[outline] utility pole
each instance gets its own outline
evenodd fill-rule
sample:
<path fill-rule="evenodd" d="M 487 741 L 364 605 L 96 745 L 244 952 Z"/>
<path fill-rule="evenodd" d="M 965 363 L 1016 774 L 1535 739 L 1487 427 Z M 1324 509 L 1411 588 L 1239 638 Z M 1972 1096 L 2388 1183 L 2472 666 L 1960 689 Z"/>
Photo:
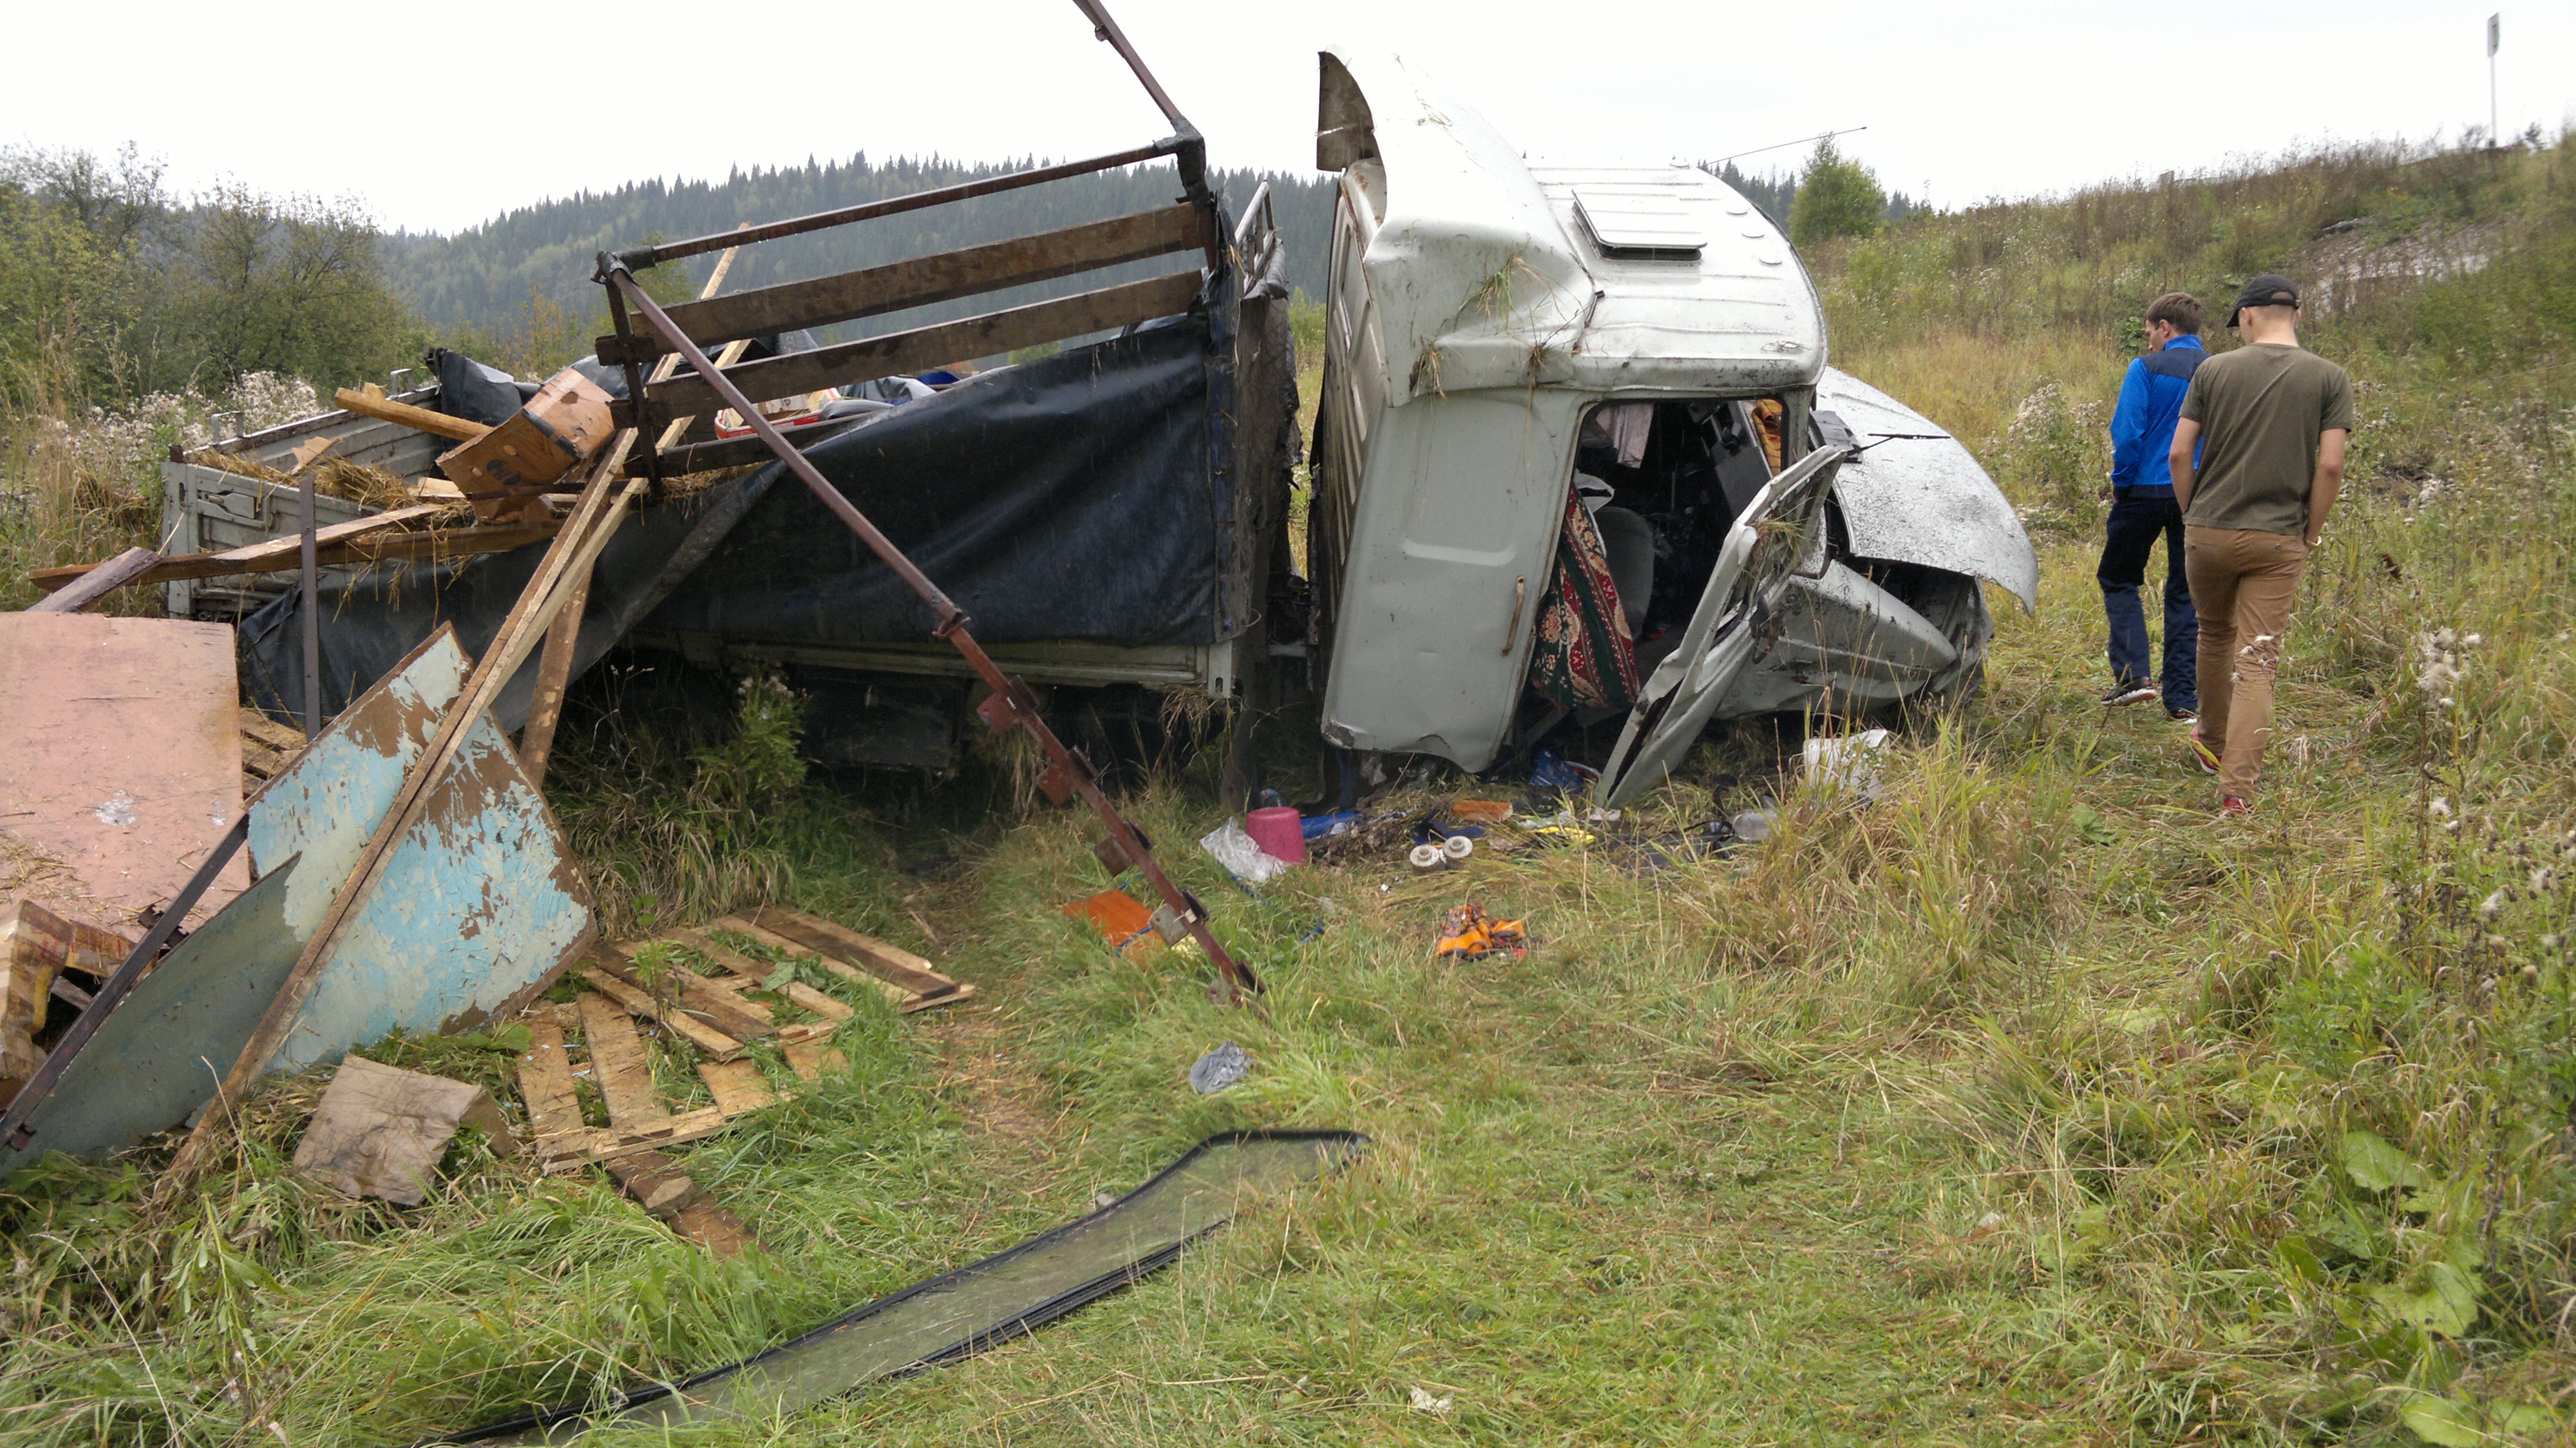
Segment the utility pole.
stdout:
<path fill-rule="evenodd" d="M 2486 28 L 2486 50 L 2490 65 L 2490 150 L 2500 146 L 2499 115 L 2497 102 L 2496 61 L 2500 35 L 2500 11 L 2490 15 Z"/>

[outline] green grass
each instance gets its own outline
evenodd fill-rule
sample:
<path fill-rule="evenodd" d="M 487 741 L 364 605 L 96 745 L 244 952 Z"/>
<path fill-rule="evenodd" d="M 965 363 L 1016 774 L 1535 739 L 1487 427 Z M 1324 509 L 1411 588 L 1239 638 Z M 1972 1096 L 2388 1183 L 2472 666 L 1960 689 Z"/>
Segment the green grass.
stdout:
<path fill-rule="evenodd" d="M 731 742 L 568 728 L 558 804 L 618 920 L 700 919 L 756 897 L 790 898 L 924 952 L 984 993 L 972 1007 L 898 1019 L 854 993 L 850 1078 L 685 1151 L 690 1166 L 774 1251 L 718 1266 L 588 1176 L 541 1181 L 469 1142 L 420 1210 L 344 1203 L 282 1170 L 319 1081 L 292 1080 L 253 1104 L 235 1160 L 195 1200 L 148 1224 L 133 1199 L 154 1164 L 53 1170 L 12 1185 L 0 1437 L 12 1443 L 395 1444 L 521 1405 L 725 1361 L 1090 1209 L 1213 1131 L 1248 1125 L 1344 1125 L 1374 1139 L 1363 1164 L 1320 1190 L 1263 1206 L 1177 1269 L 993 1354 L 777 1423 L 686 1434 L 703 1443 L 2438 1443 L 2559 1441 L 2576 1418 L 2576 1239 L 2568 1213 L 2576 710 L 2576 382 L 2547 336 L 2483 371 L 2425 340 L 2474 303 L 2437 284 L 2320 332 L 2366 387 L 2350 499 L 2301 594 L 2261 813 L 2228 823 L 2160 714 L 2104 710 L 2089 500 L 2052 475 L 2069 432 L 2009 426 L 2045 376 L 2073 410 L 2117 384 L 2118 337 L 2077 318 L 1987 337 L 1934 310 L 1840 348 L 1837 359 L 1982 445 L 2044 532 L 2036 614 L 2002 603 L 1987 690 L 1963 715 L 1908 732 L 1876 805 L 1799 794 L 1768 724 L 1715 736 L 1626 826 L 1651 835 L 1783 792 L 1784 828 L 1757 853 L 1644 873 L 1618 848 L 1485 851 L 1468 874 L 1412 878 L 1392 857 L 1294 872 L 1252 899 L 1187 843 L 1214 823 L 1210 759 L 1165 776 L 1130 806 L 1271 988 L 1260 1014 L 1213 1007 L 1188 955 L 1125 961 L 1054 908 L 1101 885 L 1076 813 L 1013 814 L 1009 771 L 990 760 L 922 800 L 793 777 L 772 699 Z M 1528 958 L 1440 962 L 1428 948 L 1444 909 L 1468 896 L 1530 925 Z M 377 1055 L 507 1087 L 507 1040 L 398 1042 Z M 1183 1080 L 1196 1055 L 1230 1037 L 1258 1060 L 1246 1086 L 1202 1099 Z M 2490 268 L 2509 281 L 2555 263 L 2547 234 Z M 2419 688 L 2428 639 L 2460 672 Z"/>

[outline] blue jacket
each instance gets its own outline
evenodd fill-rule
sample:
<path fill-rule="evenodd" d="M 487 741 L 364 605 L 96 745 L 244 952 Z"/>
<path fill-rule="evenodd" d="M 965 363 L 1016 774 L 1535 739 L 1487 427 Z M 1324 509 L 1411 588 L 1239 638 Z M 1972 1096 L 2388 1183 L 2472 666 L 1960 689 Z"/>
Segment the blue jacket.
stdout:
<path fill-rule="evenodd" d="M 2198 336 L 2177 336 L 2162 349 L 2131 361 L 2111 423 L 2114 488 L 2151 496 L 2172 496 L 2169 453 L 2180 409 L 2194 372 L 2207 355 Z"/>

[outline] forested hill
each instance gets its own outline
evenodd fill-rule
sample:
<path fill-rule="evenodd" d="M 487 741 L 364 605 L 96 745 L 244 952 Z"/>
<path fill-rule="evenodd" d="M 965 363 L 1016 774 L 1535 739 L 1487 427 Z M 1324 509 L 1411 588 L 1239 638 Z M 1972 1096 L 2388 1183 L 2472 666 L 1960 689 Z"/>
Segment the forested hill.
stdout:
<path fill-rule="evenodd" d="M 589 278 L 598 251 L 633 246 L 654 236 L 675 239 L 937 188 L 1044 164 L 1036 158 L 990 164 L 905 159 L 873 164 L 864 155 L 773 170 L 738 171 L 722 182 L 652 180 L 529 206 L 453 236 L 394 234 L 383 239 L 387 282 L 434 326 L 448 333 L 507 329 L 534 293 L 587 312 L 598 304 Z M 806 277 L 1050 229 L 1168 204 L 1180 195 L 1174 168 L 1162 164 L 1094 174 L 762 244 L 741 253 L 726 283 L 729 290 Z M 1332 177 L 1321 173 L 1284 174 L 1231 171 L 1215 175 L 1231 219 L 1267 180 L 1289 253 L 1292 283 L 1319 297 L 1329 235 Z M 693 277 L 703 277 L 712 257 L 690 262 Z M 1062 291 L 1087 283 L 1073 279 L 1041 290 Z"/>

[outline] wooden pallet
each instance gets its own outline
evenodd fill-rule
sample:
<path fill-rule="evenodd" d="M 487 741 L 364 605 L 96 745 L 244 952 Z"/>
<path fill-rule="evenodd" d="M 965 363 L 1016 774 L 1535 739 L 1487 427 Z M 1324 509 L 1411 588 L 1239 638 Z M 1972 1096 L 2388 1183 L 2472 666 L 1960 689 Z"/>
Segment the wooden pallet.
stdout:
<path fill-rule="evenodd" d="M 714 1106 L 675 1111 L 662 1100 L 654 1085 L 647 1048 L 634 1023 L 638 1014 L 668 1023 L 696 1021 L 684 1008 L 666 1006 L 641 989 L 600 972 L 616 990 L 584 992 L 569 1006 L 539 1007 L 527 1017 L 533 1042 L 519 1062 L 519 1078 L 538 1157 L 545 1171 L 558 1173 L 716 1134 L 737 1117 L 773 1104 L 775 1096 L 756 1064 L 742 1057 L 742 1042 L 697 1026 L 698 1032 L 722 1044 L 695 1068 L 715 1098 Z M 775 1029 L 791 1069 L 804 1081 L 818 1081 L 823 1071 L 846 1069 L 846 1063 L 819 1039 L 824 1022 Z M 574 1084 L 577 1072 L 590 1075 L 599 1089 L 611 1123 L 605 1129 L 587 1126 Z M 563 1028 L 577 1024 L 584 1039 L 580 1049 L 567 1045 Z M 697 1035 L 681 1029 L 683 1037 L 703 1046 Z M 753 1003 L 736 1001 L 736 1009 L 757 1009 Z"/>
<path fill-rule="evenodd" d="M 831 973 L 875 984 L 905 1014 L 973 999 L 976 988 L 942 975 L 925 959 L 878 939 L 802 912 L 766 906 L 747 915 L 732 915 L 716 921 L 712 929 L 739 933 L 786 954 L 815 958 Z"/>

